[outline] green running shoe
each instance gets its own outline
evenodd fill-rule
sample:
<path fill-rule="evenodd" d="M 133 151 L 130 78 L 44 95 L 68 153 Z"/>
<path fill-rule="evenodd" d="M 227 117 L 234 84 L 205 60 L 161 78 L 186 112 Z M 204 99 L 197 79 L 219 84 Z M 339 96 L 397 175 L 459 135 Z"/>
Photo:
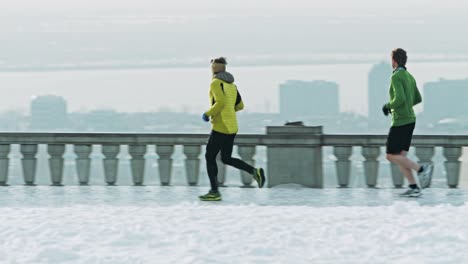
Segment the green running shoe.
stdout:
<path fill-rule="evenodd" d="M 211 190 L 206 194 L 198 197 L 202 201 L 221 201 L 222 199 L 221 195 L 219 191 L 216 191 Z"/>
<path fill-rule="evenodd" d="M 263 168 L 258 168 L 254 170 L 254 173 L 253 178 L 257 181 L 259 189 L 260 188 L 262 188 L 264 186 L 265 182 L 265 176 Z"/>

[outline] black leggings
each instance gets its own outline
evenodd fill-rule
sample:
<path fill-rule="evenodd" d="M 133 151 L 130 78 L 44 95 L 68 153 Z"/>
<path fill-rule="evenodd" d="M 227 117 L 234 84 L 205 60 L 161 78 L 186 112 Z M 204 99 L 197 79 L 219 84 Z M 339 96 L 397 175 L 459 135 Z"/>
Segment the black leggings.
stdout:
<path fill-rule="evenodd" d="M 207 172 L 209 177 L 212 190 L 217 191 L 218 189 L 218 178 L 217 180 L 218 169 L 216 159 L 217 155 L 221 150 L 221 159 L 224 164 L 231 166 L 244 171 L 250 174 L 253 174 L 255 168 L 250 165 L 239 159 L 233 158 L 231 156 L 232 154 L 234 141 L 236 134 L 230 135 L 212 131 L 209 138 L 206 148 L 206 153 L 205 155 L 207 167 Z"/>

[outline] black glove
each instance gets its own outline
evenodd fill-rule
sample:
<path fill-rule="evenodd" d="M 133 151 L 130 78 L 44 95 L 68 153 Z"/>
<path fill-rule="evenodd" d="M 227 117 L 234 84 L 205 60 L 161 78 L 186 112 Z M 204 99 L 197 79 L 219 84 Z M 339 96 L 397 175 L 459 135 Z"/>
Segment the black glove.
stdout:
<path fill-rule="evenodd" d="M 382 110 L 385 116 L 389 116 L 387 115 L 391 114 L 391 109 L 389 108 L 388 107 L 386 103 L 382 108 Z"/>

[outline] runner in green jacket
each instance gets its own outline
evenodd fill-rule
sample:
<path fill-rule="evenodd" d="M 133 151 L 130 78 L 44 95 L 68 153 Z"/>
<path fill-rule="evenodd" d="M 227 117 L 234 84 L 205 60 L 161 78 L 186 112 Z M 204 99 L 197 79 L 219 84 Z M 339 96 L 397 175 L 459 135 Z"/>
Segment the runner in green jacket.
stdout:
<path fill-rule="evenodd" d="M 413 133 L 416 122 L 416 116 L 412 107 L 422 102 L 422 99 L 414 78 L 406 69 L 407 55 L 403 49 L 398 48 L 392 51 L 392 64 L 394 71 L 391 80 L 391 84 L 389 92 L 390 98 L 390 102 L 386 103 L 382 109 L 385 115 L 392 114 L 392 125 L 389 132 L 387 140 L 387 159 L 391 162 L 397 164 L 409 183 L 409 189 L 400 195 L 414 197 L 422 195 L 420 189 L 413 176 L 412 169 L 418 173 L 419 182 L 422 188 L 427 188 L 430 184 L 434 165 L 430 164 L 420 165 L 407 158 L 407 153 L 410 147 Z"/>

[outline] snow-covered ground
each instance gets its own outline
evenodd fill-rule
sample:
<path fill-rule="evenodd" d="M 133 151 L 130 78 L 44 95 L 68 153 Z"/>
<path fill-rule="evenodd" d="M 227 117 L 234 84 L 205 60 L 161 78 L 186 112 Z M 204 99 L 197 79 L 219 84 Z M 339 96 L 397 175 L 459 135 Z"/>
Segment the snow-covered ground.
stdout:
<path fill-rule="evenodd" d="M 204 192 L 207 188 L 187 187 L 48 187 L 44 186 L 32 187 L 15 186 L 0 188 L 0 263 L 225 263 L 468 263 L 468 190 L 426 189 L 423 198 L 401 198 L 395 195 L 403 190 L 383 189 L 325 189 L 321 190 L 291 187 L 287 188 L 260 189 L 222 188 L 224 201 L 216 203 L 203 203 L 196 200 L 197 195 Z"/>

